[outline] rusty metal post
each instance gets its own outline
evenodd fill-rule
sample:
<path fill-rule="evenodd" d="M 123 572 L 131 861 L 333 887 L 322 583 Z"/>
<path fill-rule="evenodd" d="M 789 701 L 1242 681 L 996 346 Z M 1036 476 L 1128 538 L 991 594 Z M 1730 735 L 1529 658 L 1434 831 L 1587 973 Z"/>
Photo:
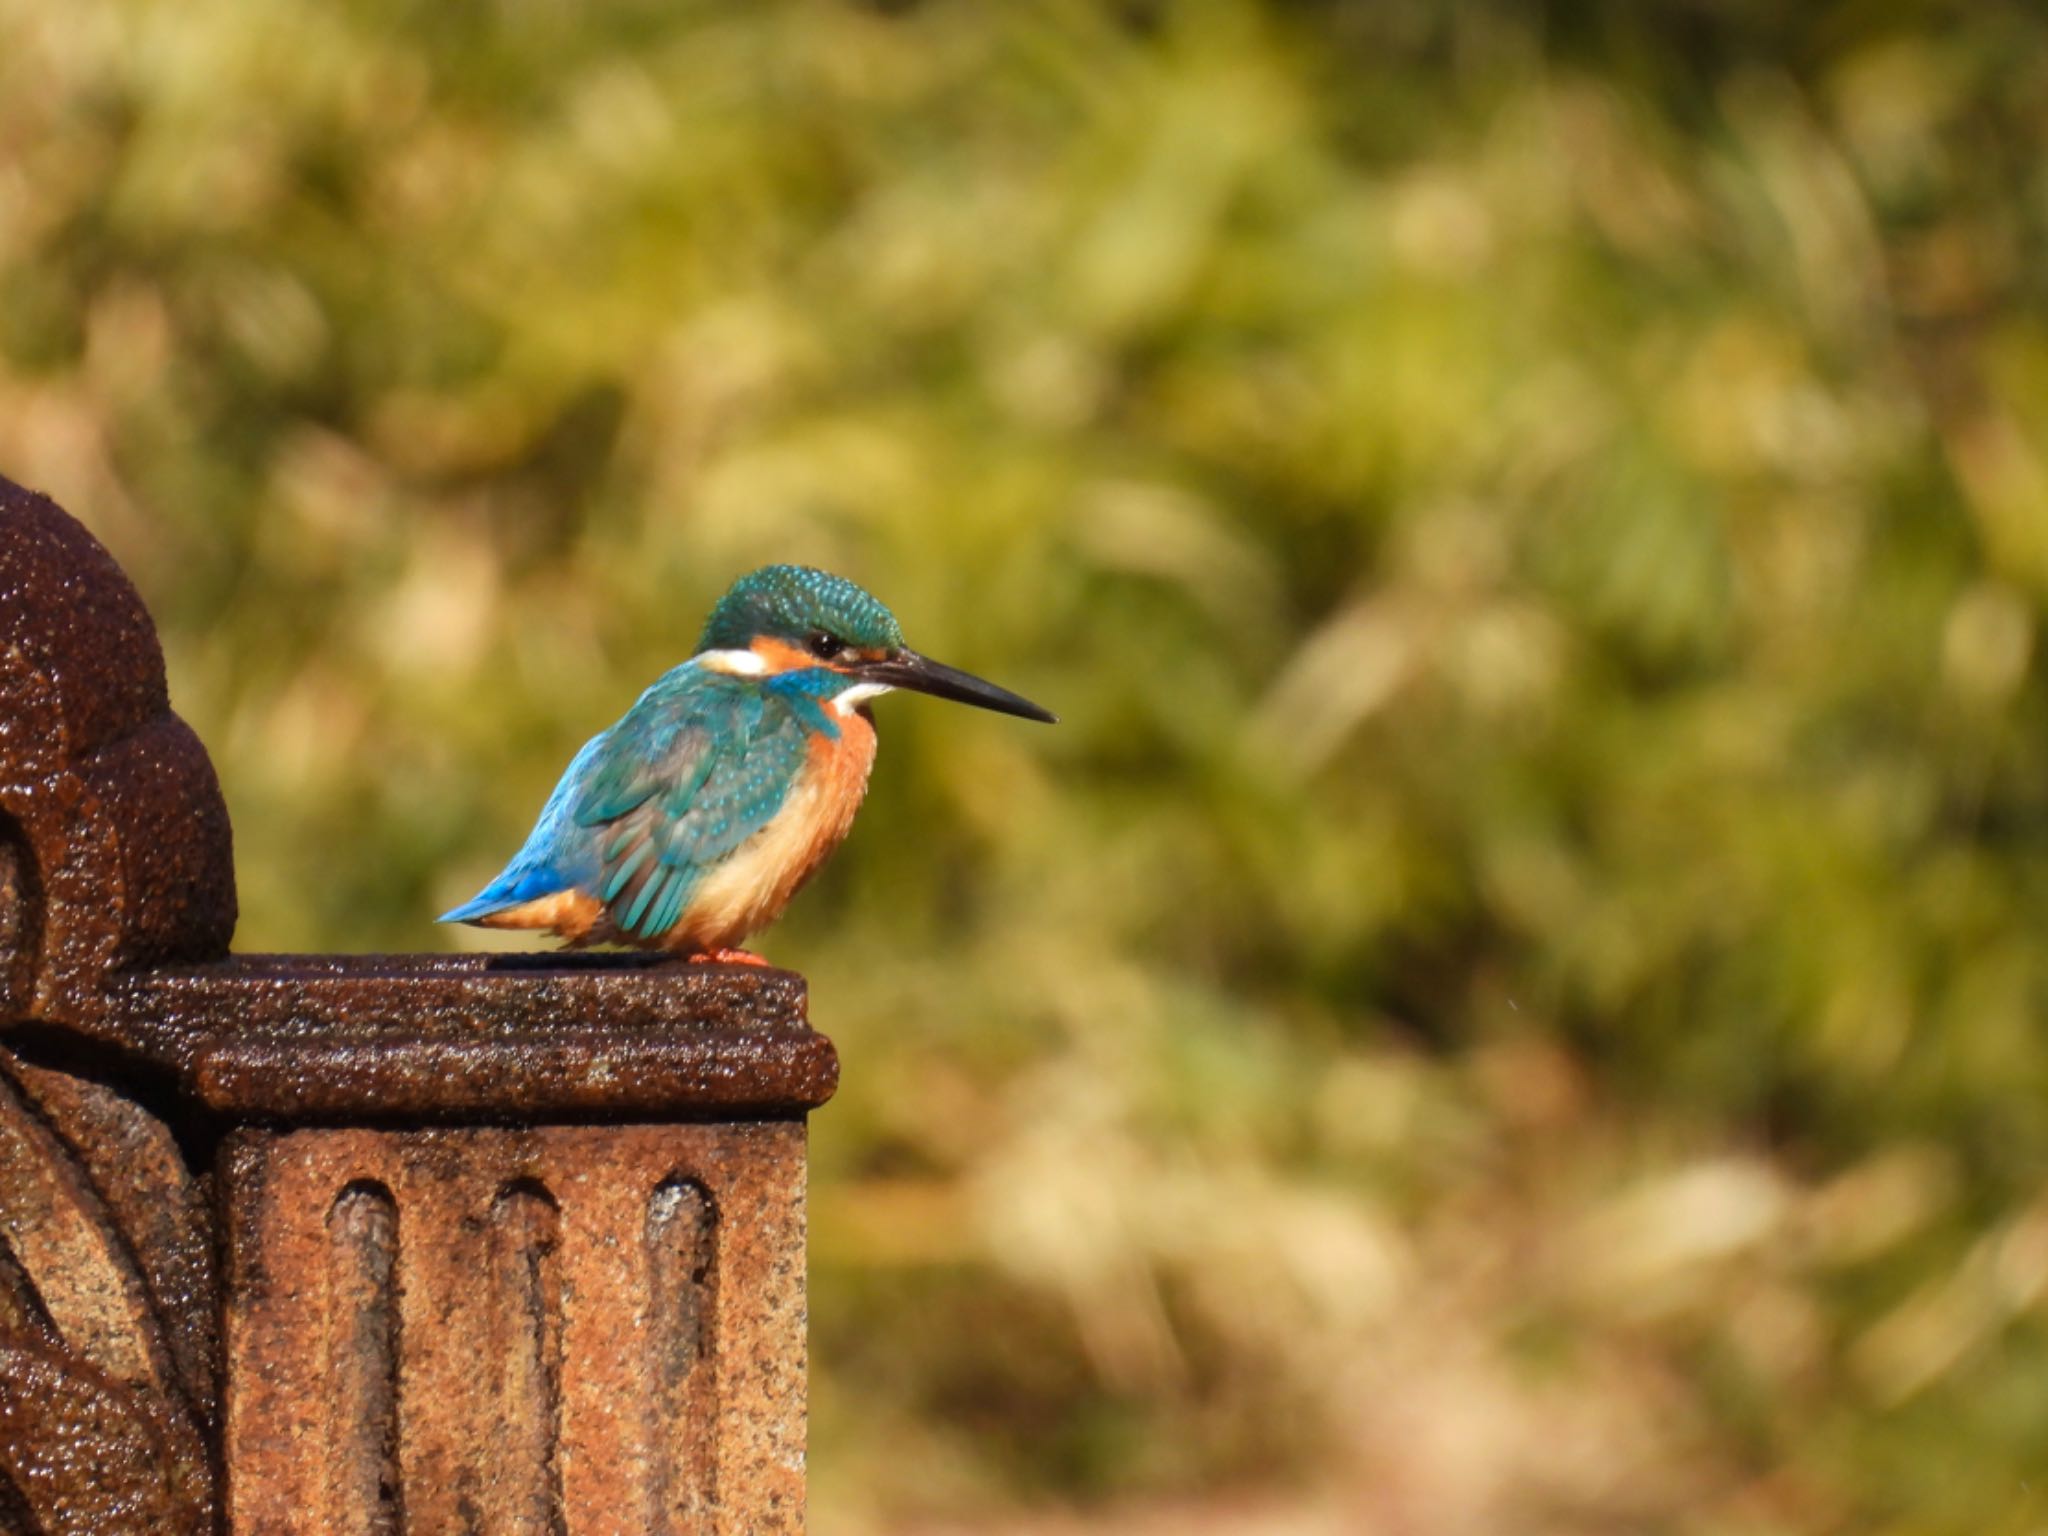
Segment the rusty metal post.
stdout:
<path fill-rule="evenodd" d="M 204 749 L 170 710 L 153 626 L 112 559 L 54 504 L 0 481 L 0 1533 L 539 1533 L 543 1536 L 801 1532 L 804 1519 L 804 1117 L 833 1091 L 837 1057 L 807 1022 L 802 980 L 781 971 L 654 964 L 634 958 L 229 956 L 235 913 L 228 820 Z"/>

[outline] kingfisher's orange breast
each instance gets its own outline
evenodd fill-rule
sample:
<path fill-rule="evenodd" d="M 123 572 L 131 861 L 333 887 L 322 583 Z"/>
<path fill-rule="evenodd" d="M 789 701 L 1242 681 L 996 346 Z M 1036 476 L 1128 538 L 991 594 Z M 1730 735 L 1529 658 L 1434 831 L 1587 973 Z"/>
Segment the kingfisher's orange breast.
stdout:
<path fill-rule="evenodd" d="M 836 721 L 840 729 L 837 739 L 820 734 L 810 739 L 805 767 L 775 816 L 723 863 L 705 874 L 676 925 L 661 939 L 664 948 L 686 952 L 737 946 L 749 935 L 775 920 L 800 888 L 844 840 L 866 792 L 877 746 L 872 722 L 859 711 Z"/>

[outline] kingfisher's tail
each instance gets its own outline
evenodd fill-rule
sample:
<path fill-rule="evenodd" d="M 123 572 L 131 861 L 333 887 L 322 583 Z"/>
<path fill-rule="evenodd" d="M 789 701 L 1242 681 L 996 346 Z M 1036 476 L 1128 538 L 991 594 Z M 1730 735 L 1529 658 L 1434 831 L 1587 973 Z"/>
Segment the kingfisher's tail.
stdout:
<path fill-rule="evenodd" d="M 580 750 L 556 786 L 520 853 L 474 898 L 437 918 L 438 923 L 480 923 L 537 900 L 569 891 L 596 872 L 589 848 L 582 848 L 570 815 L 574 795 L 608 733 L 599 733 Z"/>
<path fill-rule="evenodd" d="M 494 885 L 471 900 L 440 915 L 435 921 L 444 924 L 476 923 L 518 904 L 516 899 L 501 894 Z"/>
<path fill-rule="evenodd" d="M 524 852 L 521 857 L 496 877 L 473 899 L 441 915 L 436 921 L 447 924 L 483 924 L 541 898 L 558 894 L 573 884 L 551 865 L 537 861 Z"/>

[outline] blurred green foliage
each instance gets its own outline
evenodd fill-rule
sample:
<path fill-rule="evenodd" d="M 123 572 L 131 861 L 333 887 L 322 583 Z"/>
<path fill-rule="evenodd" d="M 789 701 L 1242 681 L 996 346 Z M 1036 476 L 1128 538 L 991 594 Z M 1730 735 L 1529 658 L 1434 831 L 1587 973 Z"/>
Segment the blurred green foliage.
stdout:
<path fill-rule="evenodd" d="M 1468 3 L 902 4 L 0 0 L 0 472 L 53 493 L 113 545 L 155 607 L 179 704 L 212 746 L 237 820 L 245 948 L 481 943 L 429 926 L 510 852 L 570 752 L 687 649 L 715 592 L 754 563 L 802 559 L 867 581 L 925 649 L 1046 700 L 1066 717 L 1052 732 L 913 699 L 882 704 L 883 761 L 854 840 L 764 948 L 809 974 L 846 1086 L 815 1127 L 815 1490 L 821 1531 L 984 1529 L 1021 1505 L 1163 1510 L 1158 1531 L 2023 1532 L 2048 1523 L 2048 1034 L 2048 693 L 2038 656 L 2048 552 L 2048 19 L 2020 3 Z"/>

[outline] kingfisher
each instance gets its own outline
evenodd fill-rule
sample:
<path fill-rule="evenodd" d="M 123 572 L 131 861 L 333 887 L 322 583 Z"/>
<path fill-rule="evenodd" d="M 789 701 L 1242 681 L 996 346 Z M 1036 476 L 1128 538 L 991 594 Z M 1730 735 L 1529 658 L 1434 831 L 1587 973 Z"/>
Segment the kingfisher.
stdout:
<path fill-rule="evenodd" d="M 551 932 L 572 947 L 609 943 L 665 951 L 697 961 L 766 964 L 740 944 L 775 919 L 845 837 L 865 794 L 877 746 L 869 701 L 894 689 L 912 690 L 1044 723 L 1057 718 L 1030 700 L 909 649 L 895 615 L 850 580 L 808 567 L 772 564 L 735 581 L 711 612 L 694 655 L 659 678 L 617 722 L 590 740 L 573 758 L 516 857 L 473 900 L 443 915 L 440 922 Z"/>

